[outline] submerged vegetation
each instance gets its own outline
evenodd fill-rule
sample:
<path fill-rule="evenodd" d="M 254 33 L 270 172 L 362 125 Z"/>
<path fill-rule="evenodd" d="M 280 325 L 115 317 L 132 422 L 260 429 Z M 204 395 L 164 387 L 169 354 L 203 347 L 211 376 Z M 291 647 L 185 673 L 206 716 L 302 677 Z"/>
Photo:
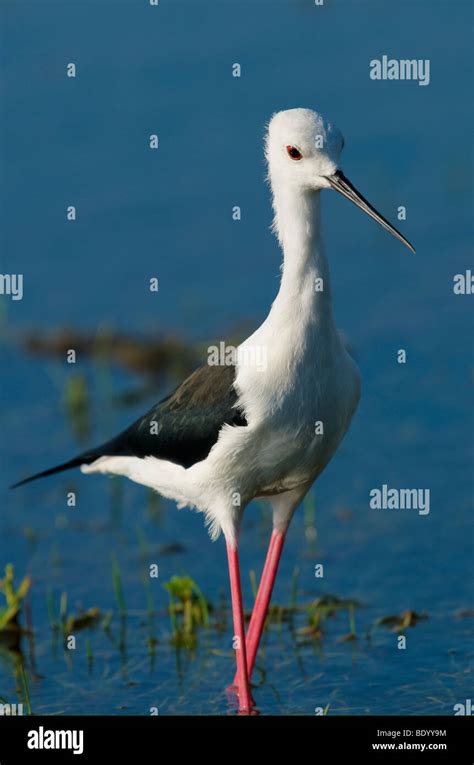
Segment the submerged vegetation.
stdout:
<path fill-rule="evenodd" d="M 410 609 L 408 609 L 397 615 L 387 616 L 382 618 L 377 621 L 377 626 L 384 626 L 396 632 L 403 632 L 406 628 L 415 627 L 418 622 L 428 619 L 428 615 L 424 613 L 420 614 Z"/>
<path fill-rule="evenodd" d="M 22 340 L 23 347 L 29 352 L 44 356 L 57 357 L 64 359 L 71 348 L 82 358 L 92 358 L 102 362 L 106 361 L 137 373 L 151 376 L 155 379 L 164 380 L 168 377 L 189 373 L 201 361 L 197 350 L 176 337 L 171 335 L 159 338 L 142 336 L 134 336 L 103 327 L 95 333 L 87 333 L 70 328 L 62 327 L 48 333 L 31 331 Z"/>
<path fill-rule="evenodd" d="M 31 582 L 29 576 L 24 577 L 18 587 L 15 588 L 14 581 L 14 566 L 8 563 L 5 567 L 5 573 L 3 579 L 0 580 L 0 592 L 4 597 L 4 606 L 0 605 L 0 643 L 5 645 L 10 648 L 16 649 L 19 647 L 21 636 L 24 631 L 20 624 L 20 612 L 27 594 L 30 588 Z"/>
<path fill-rule="evenodd" d="M 67 665 L 71 670 L 76 663 L 86 668 L 88 675 L 96 675 L 104 638 L 120 658 L 124 679 L 128 676 L 127 666 L 132 645 L 140 634 L 141 650 L 146 652 L 153 668 L 158 654 L 170 646 L 176 651 L 178 676 L 182 678 L 183 673 L 199 655 L 201 662 L 232 660 L 232 648 L 222 649 L 228 639 L 225 633 L 232 624 L 230 604 L 227 596 L 210 599 L 191 576 L 184 574 L 174 575 L 159 587 L 167 593 L 168 603 L 154 604 L 158 592 L 149 576 L 142 576 L 143 588 L 138 605 L 135 599 L 133 612 L 124 592 L 124 579 L 117 559 L 113 558 L 109 588 L 110 608 L 104 612 L 96 606 L 70 608 L 70 599 L 65 591 L 56 596 L 48 589 L 46 603 L 52 635 L 53 656 L 60 645 Z M 265 625 L 266 634 L 273 631 L 275 641 L 282 640 L 284 628 L 288 636 L 292 636 L 295 655 L 305 646 L 334 651 L 337 643 L 344 652 L 343 643 L 361 640 L 356 625 L 356 615 L 363 605 L 355 599 L 326 594 L 308 600 L 299 589 L 299 571 L 296 567 L 291 580 L 289 603 L 273 601 Z M 27 595 L 31 595 L 31 581 L 27 575 L 15 586 L 13 567 L 7 564 L 0 586 L 5 603 L 0 603 L 0 657 L 10 654 L 18 700 L 31 712 L 31 689 L 37 682 L 35 642 L 47 639 L 45 634 L 34 628 L 26 614 L 27 629 L 21 629 L 19 618 Z M 365 625 L 366 650 L 370 650 L 373 627 L 385 627 L 398 634 L 428 619 L 427 614 L 408 609 L 399 614 L 381 617 Z M 138 534 L 138 557 L 147 571 L 152 549 L 144 536 Z M 257 660 L 257 675 L 265 679 L 265 649 Z M 254 597 L 258 586 L 258 576 L 250 570 L 249 577 Z M 323 703 L 324 715 L 336 704 L 331 695 Z M 28 637 L 28 657 L 19 644 L 22 634 Z M 11 698 L 11 688 L 0 687 L 0 696 Z M 134 629 L 133 642 L 128 632 L 131 623 Z M 141 625 L 137 634 L 137 616 Z M 248 610 L 245 615 L 248 621 L 250 614 Z M 264 635 L 263 648 L 267 642 Z M 131 678 L 127 682 L 135 685 Z M 85 630 L 85 636 L 78 637 Z"/>
<path fill-rule="evenodd" d="M 168 609 L 171 623 L 173 644 L 180 647 L 190 648 L 194 646 L 197 638 L 197 631 L 199 627 L 208 627 L 210 605 L 193 579 L 188 576 L 173 576 L 164 586 L 168 593 L 169 599 L 169 605 Z"/>
<path fill-rule="evenodd" d="M 167 611 L 171 627 L 170 641 L 175 647 L 191 649 L 195 647 L 200 629 L 210 628 L 219 632 L 231 617 L 229 603 L 221 599 L 213 604 L 189 575 L 175 575 L 162 585 L 168 594 Z M 294 570 L 291 590 L 291 601 L 286 604 L 271 603 L 265 626 L 266 631 L 273 625 L 281 628 L 282 623 L 288 623 L 292 628 L 298 618 L 298 625 L 295 635 L 299 642 L 321 641 L 327 631 L 326 627 L 330 619 L 345 614 L 350 631 L 338 636 L 340 641 L 356 640 L 355 610 L 362 606 L 356 599 L 341 598 L 332 594 L 323 595 L 306 603 L 298 602 L 297 593 L 298 569 Z M 100 625 L 105 632 L 110 631 L 114 616 L 113 608 L 103 614 L 97 606 L 70 613 L 67 592 L 60 593 L 58 610 L 55 605 L 53 593 L 48 589 L 46 602 L 51 630 L 62 634 L 64 638 L 85 629 Z M 9 647 L 13 644 L 18 645 L 22 632 L 28 632 L 20 627 L 19 615 L 26 596 L 30 589 L 31 583 L 29 576 L 24 577 L 18 587 L 14 586 L 13 565 L 5 566 L 5 576 L 0 582 L 0 592 L 4 595 L 5 605 L 0 608 L 0 640 Z M 427 614 L 419 614 L 409 609 L 399 615 L 382 617 L 376 621 L 376 626 L 384 626 L 399 632 L 428 618 Z M 115 613 L 122 621 L 128 616 L 119 564 L 115 558 L 112 563 L 112 582 L 116 605 Z M 153 600 L 148 579 L 144 576 L 143 583 L 145 592 L 146 612 L 153 619 L 159 613 L 154 610 Z M 250 571 L 249 576 L 255 598 L 257 589 L 257 579 L 254 572 Z M 91 653 L 91 644 L 88 640 L 87 651 Z M 250 611 L 246 611 L 246 619 L 250 619 Z M 157 641 L 154 637 L 150 643 L 156 645 Z"/>

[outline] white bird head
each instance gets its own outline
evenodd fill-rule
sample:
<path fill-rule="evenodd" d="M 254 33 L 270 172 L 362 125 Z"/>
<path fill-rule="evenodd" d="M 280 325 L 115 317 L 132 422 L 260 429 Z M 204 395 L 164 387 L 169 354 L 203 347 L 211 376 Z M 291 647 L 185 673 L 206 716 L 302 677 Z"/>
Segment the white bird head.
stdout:
<path fill-rule="evenodd" d="M 269 123 L 265 148 L 269 171 L 269 178 L 274 192 L 279 188 L 293 190 L 299 192 L 316 192 L 325 188 L 332 188 L 349 199 L 414 252 L 414 248 L 362 195 L 345 176 L 340 168 L 340 157 L 344 144 L 344 139 L 340 131 L 320 114 L 312 110 L 303 108 L 296 108 L 275 113 Z"/>
<path fill-rule="evenodd" d="M 272 183 L 280 181 L 288 185 L 295 185 L 299 187 L 314 190 L 330 187 L 327 178 L 337 171 L 344 140 L 339 130 L 314 110 L 297 108 L 275 113 L 269 123 L 266 144 L 266 155 L 269 167 L 269 173 Z"/>

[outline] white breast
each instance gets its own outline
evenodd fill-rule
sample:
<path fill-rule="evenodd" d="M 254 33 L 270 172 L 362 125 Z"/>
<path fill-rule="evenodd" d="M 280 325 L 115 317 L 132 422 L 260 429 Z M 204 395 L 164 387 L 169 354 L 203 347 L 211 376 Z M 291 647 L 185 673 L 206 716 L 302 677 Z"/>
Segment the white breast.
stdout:
<path fill-rule="evenodd" d="M 251 365 L 240 365 L 235 384 L 248 421 L 246 440 L 247 483 L 249 490 L 257 494 L 283 491 L 313 480 L 326 465 L 346 432 L 360 395 L 360 378 L 356 365 L 346 351 L 336 331 L 332 328 L 323 328 L 317 322 L 309 325 L 300 317 L 276 328 L 270 322 L 264 324 L 244 345 L 266 349 L 266 355 L 260 352 L 259 358 L 266 357 L 266 366 L 258 369 Z"/>

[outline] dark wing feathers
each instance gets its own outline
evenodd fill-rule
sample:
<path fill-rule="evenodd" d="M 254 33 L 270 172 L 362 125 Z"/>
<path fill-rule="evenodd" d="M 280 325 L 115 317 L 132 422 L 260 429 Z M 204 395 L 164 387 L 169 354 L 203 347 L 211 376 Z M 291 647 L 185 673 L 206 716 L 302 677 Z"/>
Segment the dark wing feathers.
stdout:
<path fill-rule="evenodd" d="M 206 458 L 217 439 L 219 432 L 224 424 L 243 426 L 247 424 L 244 413 L 237 407 L 237 394 L 234 388 L 235 368 L 231 366 L 213 366 L 205 365 L 194 371 L 181 385 L 115 438 L 95 449 L 90 450 L 63 464 L 34 475 L 16 484 L 18 486 L 41 477 L 84 464 L 89 464 L 102 456 L 132 456 L 141 457 L 152 456 L 179 464 L 186 468 Z"/>
<path fill-rule="evenodd" d="M 206 458 L 217 439 L 219 432 L 224 424 L 235 425 L 246 425 L 246 421 L 241 411 L 236 407 L 237 394 L 233 386 L 235 371 L 234 366 L 210 366 L 206 365 L 199 368 L 166 398 L 161 401 L 127 429 L 105 446 L 107 455 L 131 455 L 139 457 L 152 456 L 180 464 L 186 468 Z"/>

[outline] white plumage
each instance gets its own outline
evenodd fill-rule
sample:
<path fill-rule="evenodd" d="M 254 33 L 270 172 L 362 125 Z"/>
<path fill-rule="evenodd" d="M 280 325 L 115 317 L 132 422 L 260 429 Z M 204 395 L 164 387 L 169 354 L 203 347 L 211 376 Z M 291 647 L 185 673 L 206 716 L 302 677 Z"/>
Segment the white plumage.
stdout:
<path fill-rule="evenodd" d="M 238 696 L 240 713 L 249 714 L 254 705 L 250 690 L 250 680 L 263 630 L 286 532 L 296 507 L 334 454 L 348 428 L 360 397 L 360 379 L 357 367 L 346 350 L 334 324 L 329 273 L 321 235 L 320 190 L 331 187 L 357 205 L 412 250 L 410 243 L 363 198 L 338 167 L 344 141 L 339 131 L 317 113 L 303 108 L 277 113 L 268 126 L 266 153 L 275 214 L 273 226 L 284 254 L 280 290 L 264 323 L 237 349 L 235 367 L 200 367 L 178 388 L 117 437 L 70 460 L 21 481 L 18 485 L 80 465 L 83 471 L 119 474 L 152 488 L 181 505 L 193 507 L 204 513 L 213 538 L 225 533 L 231 589 L 237 671 L 232 688 Z M 245 507 L 253 498 L 267 496 L 273 506 L 273 530 L 250 622 L 246 632 L 239 570 L 238 535 Z"/>
<path fill-rule="evenodd" d="M 328 265 L 325 257 L 320 226 L 320 189 L 331 187 L 327 178 L 336 172 L 343 139 L 339 131 L 309 109 L 294 109 L 276 114 L 269 124 L 266 149 L 275 216 L 273 226 L 283 251 L 283 265 L 280 289 L 266 320 L 242 345 L 238 357 L 246 359 L 246 363 L 237 363 L 235 385 L 248 425 L 240 427 L 224 425 L 217 441 L 206 459 L 187 468 L 152 457 L 102 457 L 90 465 L 83 466 L 82 471 L 120 474 L 154 489 L 182 506 L 187 505 L 205 513 L 213 539 L 222 531 L 230 542 L 234 544 L 245 507 L 254 497 L 267 496 L 272 501 L 275 527 L 287 526 L 294 510 L 335 452 L 349 425 L 360 396 L 360 379 L 356 365 L 345 349 L 334 323 Z M 296 162 L 288 155 L 287 146 L 297 147 L 304 159 Z M 266 362 L 262 369 L 261 355 L 244 351 L 250 349 L 263 349 Z"/>

